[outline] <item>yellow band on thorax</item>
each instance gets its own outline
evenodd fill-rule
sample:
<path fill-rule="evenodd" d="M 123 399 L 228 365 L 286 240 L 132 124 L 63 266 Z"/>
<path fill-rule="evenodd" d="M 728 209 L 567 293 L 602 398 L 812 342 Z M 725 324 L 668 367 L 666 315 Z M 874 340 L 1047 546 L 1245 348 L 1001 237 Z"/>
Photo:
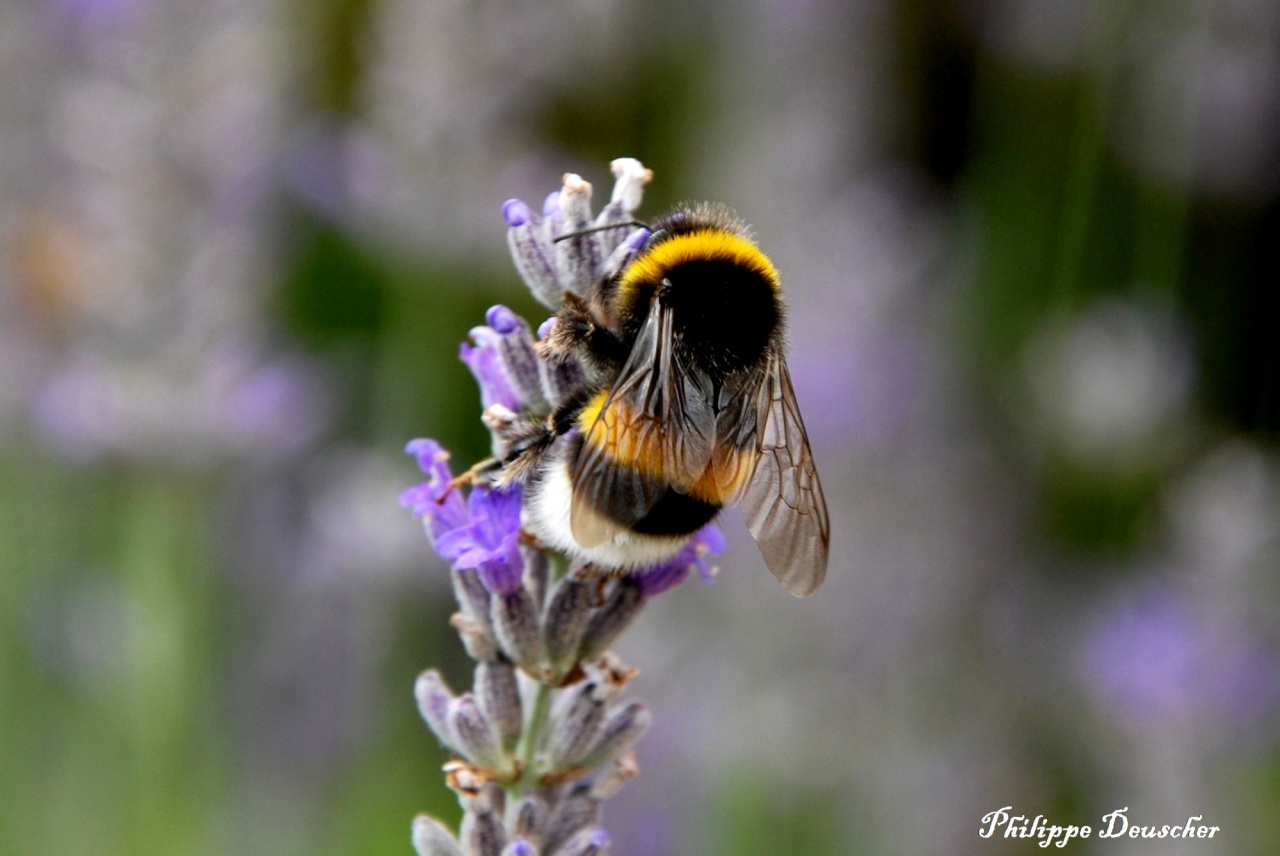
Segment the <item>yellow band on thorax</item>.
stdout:
<path fill-rule="evenodd" d="M 758 272 L 776 292 L 780 282 L 778 272 L 768 257 L 750 241 L 731 232 L 714 229 L 703 229 L 696 231 L 677 235 L 661 241 L 643 253 L 625 269 L 619 283 L 619 289 L 622 294 L 629 294 L 640 282 L 660 282 L 672 268 L 689 263 L 715 261 L 723 262 Z"/>

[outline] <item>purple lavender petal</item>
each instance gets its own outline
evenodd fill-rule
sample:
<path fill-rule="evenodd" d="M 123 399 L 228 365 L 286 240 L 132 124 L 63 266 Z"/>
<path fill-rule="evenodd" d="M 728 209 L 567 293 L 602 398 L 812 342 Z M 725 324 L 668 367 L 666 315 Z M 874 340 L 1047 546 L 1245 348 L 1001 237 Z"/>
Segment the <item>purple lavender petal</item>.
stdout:
<path fill-rule="evenodd" d="M 470 332 L 475 346 L 464 343 L 460 346 L 460 359 L 468 366 L 480 387 L 482 406 L 486 409 L 495 404 L 500 404 L 513 411 L 519 411 L 521 404 L 519 396 L 511 386 L 503 369 L 498 351 L 497 333 L 488 327 L 477 327 Z"/>
<path fill-rule="evenodd" d="M 715 524 L 708 524 L 695 535 L 691 545 L 693 556 L 693 560 L 704 583 L 709 584 L 714 583 L 716 570 L 707 560 L 708 556 L 722 554 L 726 547 L 726 542 L 722 532 Z"/>
<path fill-rule="evenodd" d="M 713 581 L 714 575 L 706 560 L 707 556 L 723 552 L 725 545 L 724 537 L 716 525 L 709 524 L 696 533 L 682 550 L 665 562 L 651 569 L 639 571 L 635 575 L 642 587 L 646 597 L 651 597 L 671 589 L 683 582 L 693 569 L 697 568 L 704 581 L 709 583 Z"/>
<path fill-rule="evenodd" d="M 444 533 L 434 540 L 433 546 L 438 555 L 460 570 L 473 569 L 484 557 L 484 551 L 476 547 L 473 526 L 463 526 Z"/>
<path fill-rule="evenodd" d="M 477 529 L 477 536 L 481 543 L 490 548 L 496 548 L 509 533 L 518 531 L 520 523 L 521 492 L 519 488 L 503 491 L 480 487 L 473 490 L 468 500 L 468 508 L 473 524 Z"/>
<path fill-rule="evenodd" d="M 692 565 L 683 551 L 673 559 L 655 568 L 638 573 L 637 578 L 646 597 L 653 597 L 675 587 L 681 583 L 688 577 Z"/>
<path fill-rule="evenodd" d="M 512 594 L 520 589 L 523 575 L 523 568 L 519 548 L 519 532 L 513 532 L 504 539 L 497 549 L 491 552 L 489 558 L 476 567 L 480 580 L 491 593 L 504 596 Z"/>
<path fill-rule="evenodd" d="M 478 487 L 472 490 L 467 502 L 467 511 L 470 523 L 440 534 L 434 541 L 436 552 L 460 571 L 476 570 L 481 583 L 493 594 L 511 594 L 520 587 L 523 565 L 519 550 L 520 490 L 500 491 Z"/>
<path fill-rule="evenodd" d="M 695 536 L 692 543 L 696 551 L 703 555 L 723 553 L 727 545 L 723 534 L 715 523 L 703 527 Z"/>
<path fill-rule="evenodd" d="M 505 202 L 502 207 L 503 215 L 509 227 L 517 227 L 522 226 L 529 222 L 532 218 L 532 213 L 526 204 L 522 201 L 518 199 L 510 199 Z"/>
<path fill-rule="evenodd" d="M 409 509 L 415 516 L 422 517 L 431 511 L 431 506 L 434 501 L 433 493 L 430 485 L 426 483 L 420 483 L 401 492 L 398 500 L 401 507 Z"/>
<path fill-rule="evenodd" d="M 410 441 L 406 444 L 405 453 L 415 456 L 419 467 L 426 474 L 438 473 L 443 461 L 447 461 L 447 453 L 439 443 L 433 439 L 427 438 L 419 438 Z M 443 463 L 445 473 L 452 479 L 447 463 Z"/>
<path fill-rule="evenodd" d="M 423 518 L 429 536 L 434 544 L 447 533 L 466 525 L 469 519 L 465 503 L 459 492 L 449 487 L 453 477 L 448 464 L 448 454 L 436 441 L 429 439 L 416 439 L 407 444 L 405 452 L 416 457 L 419 466 L 428 476 L 428 481 L 407 489 L 401 493 L 399 500 L 402 507 L 409 508 L 415 516 Z"/>

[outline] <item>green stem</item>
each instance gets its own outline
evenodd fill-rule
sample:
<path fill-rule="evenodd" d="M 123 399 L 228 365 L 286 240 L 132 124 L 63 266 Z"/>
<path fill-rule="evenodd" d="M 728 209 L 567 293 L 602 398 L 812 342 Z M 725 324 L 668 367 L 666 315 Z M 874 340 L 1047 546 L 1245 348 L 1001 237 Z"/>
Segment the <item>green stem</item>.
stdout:
<path fill-rule="evenodd" d="M 568 558 L 563 554 L 556 552 L 548 552 L 549 562 L 548 585 L 548 589 L 564 577 L 568 569 Z"/>
<path fill-rule="evenodd" d="M 532 706 L 517 748 L 517 754 L 520 764 L 520 777 L 515 786 L 518 795 L 523 794 L 536 782 L 535 764 L 536 754 L 546 722 L 552 688 L 548 683 L 539 682 L 536 688 Z"/>
<path fill-rule="evenodd" d="M 547 680 L 538 680 L 531 705 L 515 752 L 520 766 L 520 778 L 511 786 L 515 796 L 520 796 L 536 784 L 537 775 L 535 769 L 536 754 L 545 729 L 553 687 Z M 550 563 L 547 584 L 548 591 L 567 573 L 568 559 L 557 553 L 549 553 Z"/>

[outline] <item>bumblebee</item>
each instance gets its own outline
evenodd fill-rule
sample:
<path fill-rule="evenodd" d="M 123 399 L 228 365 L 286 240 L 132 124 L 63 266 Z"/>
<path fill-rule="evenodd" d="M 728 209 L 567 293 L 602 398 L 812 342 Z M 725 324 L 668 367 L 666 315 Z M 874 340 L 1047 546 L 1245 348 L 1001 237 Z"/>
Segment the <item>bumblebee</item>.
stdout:
<path fill-rule="evenodd" d="M 551 362 L 577 360 L 585 367 L 586 382 L 563 398 L 545 423 L 521 437 L 510 436 L 504 467 L 508 478 L 526 483 L 525 528 L 545 544 L 603 569 L 628 570 L 654 565 L 675 554 L 725 506 L 738 505 L 771 573 L 794 595 L 807 596 L 818 588 L 827 572 L 830 520 L 784 356 L 784 309 L 776 267 L 754 244 L 745 225 L 724 206 L 683 205 L 655 223 L 646 242 L 620 270 L 593 283 L 585 295 L 566 294 L 551 331 L 539 345 L 542 357 Z"/>

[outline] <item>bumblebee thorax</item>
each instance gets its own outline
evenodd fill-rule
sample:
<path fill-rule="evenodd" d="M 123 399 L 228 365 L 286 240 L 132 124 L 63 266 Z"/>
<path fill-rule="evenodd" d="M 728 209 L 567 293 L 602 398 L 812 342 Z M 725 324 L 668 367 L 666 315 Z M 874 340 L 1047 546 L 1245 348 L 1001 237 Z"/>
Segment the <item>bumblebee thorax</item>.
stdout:
<path fill-rule="evenodd" d="M 778 275 L 770 260 L 746 237 L 723 228 L 711 226 L 665 235 L 648 248 L 624 271 L 618 285 L 618 301 L 631 334 L 638 330 L 654 301 L 671 309 L 676 342 L 687 358 L 712 375 L 723 375 L 755 365 L 780 336 L 782 314 Z"/>
<path fill-rule="evenodd" d="M 769 282 L 757 271 L 723 259 L 685 262 L 669 270 L 656 299 L 672 308 L 676 338 L 688 357 L 711 374 L 725 374 L 757 364 L 775 337 L 780 319 L 776 293 Z"/>

